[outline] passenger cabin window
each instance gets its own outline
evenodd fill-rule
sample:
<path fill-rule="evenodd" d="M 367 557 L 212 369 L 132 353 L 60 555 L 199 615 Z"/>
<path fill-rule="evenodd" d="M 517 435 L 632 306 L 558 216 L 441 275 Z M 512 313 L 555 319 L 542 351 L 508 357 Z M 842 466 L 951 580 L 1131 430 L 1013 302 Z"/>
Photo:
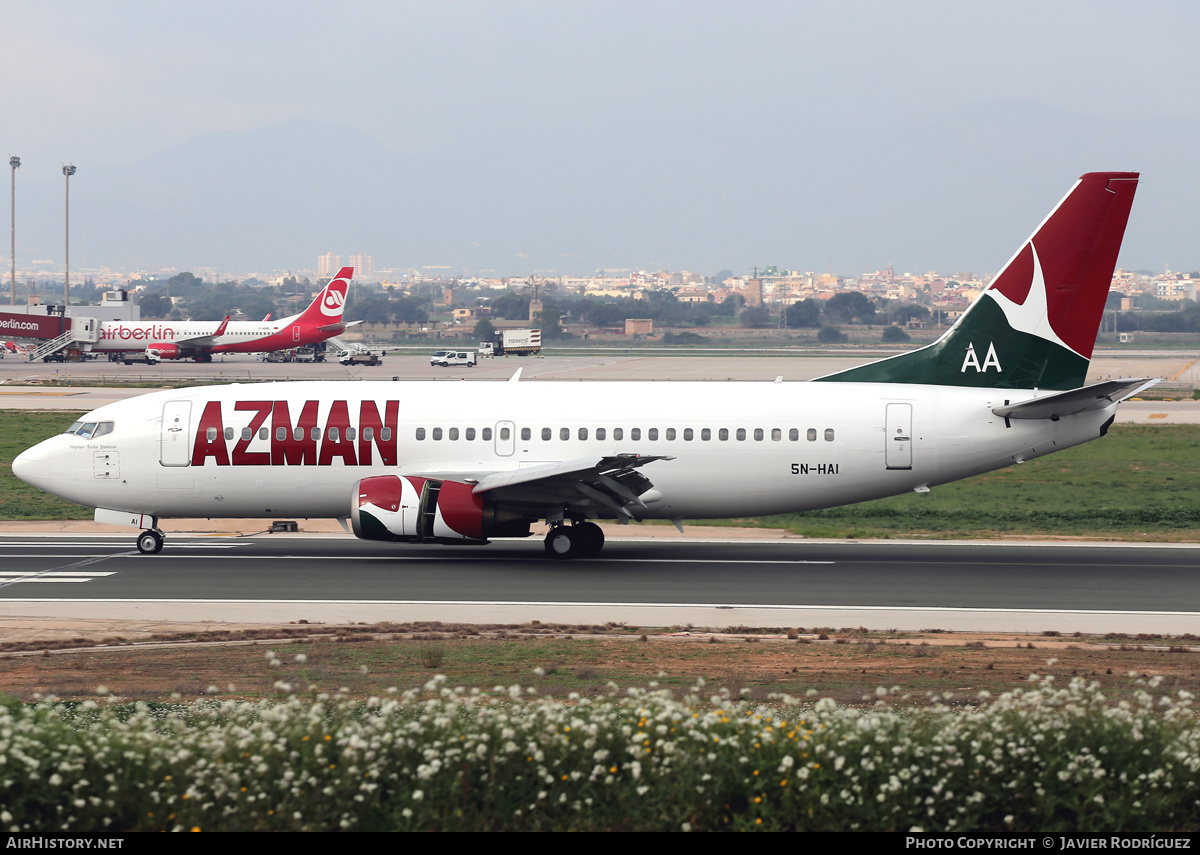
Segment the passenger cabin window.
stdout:
<path fill-rule="evenodd" d="M 809 428 L 806 433 L 806 437 L 808 441 L 816 441 L 817 437 L 817 431 L 813 428 Z"/>
<path fill-rule="evenodd" d="M 672 428 L 667 428 L 665 431 L 665 439 L 669 441 L 674 441 L 676 438 L 676 429 Z"/>
<path fill-rule="evenodd" d="M 736 432 L 736 438 L 738 441 L 742 441 L 746 440 L 747 433 L 745 428 L 739 428 Z"/>
<path fill-rule="evenodd" d="M 638 428 L 632 428 L 630 431 L 630 437 L 632 441 L 639 441 L 641 438 L 641 430 Z"/>
<path fill-rule="evenodd" d="M 596 429 L 595 434 L 595 439 L 602 441 L 606 439 L 606 429 L 601 427 Z"/>
<path fill-rule="evenodd" d="M 619 441 L 623 440 L 623 428 L 613 428 L 613 437 L 614 441 Z"/>
<path fill-rule="evenodd" d="M 799 441 L 799 430 L 795 428 L 789 429 L 789 441 Z"/>
<path fill-rule="evenodd" d="M 659 433 L 657 428 L 648 429 L 648 440 L 653 441 L 658 441 L 658 433 Z"/>
<path fill-rule="evenodd" d="M 830 428 L 826 428 L 824 434 L 825 441 L 831 442 L 834 441 L 834 429 Z"/>
<path fill-rule="evenodd" d="M 486 427 L 481 430 L 481 439 L 485 441 L 492 441 L 492 428 Z M 507 427 L 501 428 L 501 438 L 507 441 L 511 435 L 511 430 Z"/>
<path fill-rule="evenodd" d="M 578 429 L 578 439 L 582 441 L 588 439 L 588 430 L 585 426 Z"/>
<path fill-rule="evenodd" d="M 443 437 L 443 431 L 441 427 L 436 427 L 432 429 L 432 439 L 436 441 L 440 441 Z"/>
<path fill-rule="evenodd" d="M 729 437 L 729 430 L 724 428 L 719 429 L 719 441 L 728 441 Z"/>
<path fill-rule="evenodd" d="M 457 441 L 459 438 L 459 429 L 456 427 L 452 427 L 448 429 L 448 439 L 452 441 Z"/>
<path fill-rule="evenodd" d="M 226 441 L 234 439 L 235 432 L 232 427 L 226 427 L 224 430 L 224 437 Z"/>
<path fill-rule="evenodd" d="M 570 440 L 570 429 L 565 427 L 560 428 L 560 440 L 565 441 Z"/>
<path fill-rule="evenodd" d="M 527 427 L 521 429 L 520 434 L 521 440 L 526 441 L 531 440 L 531 429 Z M 503 428 L 501 431 L 501 439 L 507 439 L 507 428 Z"/>
<path fill-rule="evenodd" d="M 711 429 L 707 428 L 701 429 L 701 441 L 711 441 Z"/>
<path fill-rule="evenodd" d="M 774 428 L 771 432 L 771 439 L 774 441 L 782 441 L 782 430 L 778 428 Z"/>
<path fill-rule="evenodd" d="M 762 441 L 764 438 L 764 431 L 760 428 L 756 428 L 754 431 L 754 441 Z"/>
<path fill-rule="evenodd" d="M 421 441 L 425 440 L 426 436 L 426 431 L 424 427 L 417 427 L 415 431 L 415 436 L 416 440 Z"/>
<path fill-rule="evenodd" d="M 476 429 L 470 427 L 465 429 L 465 439 L 469 441 L 475 440 L 476 436 Z"/>
<path fill-rule="evenodd" d="M 364 427 L 362 431 L 362 439 L 366 442 L 371 442 L 374 438 L 374 429 L 371 427 Z M 283 430 L 282 428 L 279 430 Z M 283 437 L 279 437 L 282 439 Z"/>
<path fill-rule="evenodd" d="M 552 437 L 552 431 L 549 427 L 544 427 L 541 432 L 541 437 L 543 441 L 549 441 Z"/>
<path fill-rule="evenodd" d="M 693 441 L 693 429 L 689 428 L 685 428 L 683 437 L 685 441 Z"/>

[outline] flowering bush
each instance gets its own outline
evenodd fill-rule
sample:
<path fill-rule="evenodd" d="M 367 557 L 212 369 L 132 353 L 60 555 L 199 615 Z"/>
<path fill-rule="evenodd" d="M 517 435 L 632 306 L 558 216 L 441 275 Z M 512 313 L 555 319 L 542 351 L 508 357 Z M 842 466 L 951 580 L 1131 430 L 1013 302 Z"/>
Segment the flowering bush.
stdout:
<path fill-rule="evenodd" d="M 916 711 L 893 707 L 886 689 L 865 709 L 779 696 L 769 704 L 750 703 L 723 691 L 702 698 L 702 685 L 681 701 L 652 688 L 597 698 L 542 699 L 517 686 L 486 692 L 452 689 L 437 677 L 422 690 L 361 700 L 317 693 L 266 702 L 213 701 L 171 706 L 128 704 L 112 698 L 72 705 L 52 702 L 0 706 L 0 827 L 10 831 L 519 829 L 700 830 L 746 829 L 997 830 L 1159 830 L 1200 828 L 1200 734 L 1187 693 L 1157 696 L 1154 681 L 1142 685 L 1134 702 L 1114 703 L 1082 679 L 1060 689 L 1049 676 L 965 710 L 942 705 Z"/>

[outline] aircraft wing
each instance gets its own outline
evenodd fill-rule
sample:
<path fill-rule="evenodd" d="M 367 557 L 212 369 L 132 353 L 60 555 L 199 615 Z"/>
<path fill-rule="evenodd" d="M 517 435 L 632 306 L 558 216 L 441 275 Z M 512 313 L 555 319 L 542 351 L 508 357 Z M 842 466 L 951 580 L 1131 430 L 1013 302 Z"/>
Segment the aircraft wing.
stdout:
<path fill-rule="evenodd" d="M 176 339 L 175 344 L 182 350 L 188 350 L 213 346 L 216 339 L 224 335 L 231 317 L 227 315 L 215 331 L 208 334 L 195 336 L 188 338 Z"/>
<path fill-rule="evenodd" d="M 1005 419 L 1044 419 L 1057 420 L 1061 417 L 1104 408 L 1114 403 L 1118 403 L 1157 383 L 1157 379 L 1143 379 L 1133 380 L 1115 380 L 1102 382 L 1072 390 L 1057 393 L 1012 405 L 993 408 L 992 413 Z"/>
<path fill-rule="evenodd" d="M 650 478 L 638 470 L 646 464 L 661 460 L 673 460 L 670 456 L 615 453 L 609 455 L 551 463 L 511 470 L 485 472 L 433 471 L 427 466 L 404 474 L 474 483 L 473 494 L 489 493 L 492 500 L 499 503 L 528 507 L 548 507 L 585 513 L 590 510 L 605 510 L 625 519 L 639 519 L 638 510 L 647 507 L 642 497 L 655 486 Z"/>

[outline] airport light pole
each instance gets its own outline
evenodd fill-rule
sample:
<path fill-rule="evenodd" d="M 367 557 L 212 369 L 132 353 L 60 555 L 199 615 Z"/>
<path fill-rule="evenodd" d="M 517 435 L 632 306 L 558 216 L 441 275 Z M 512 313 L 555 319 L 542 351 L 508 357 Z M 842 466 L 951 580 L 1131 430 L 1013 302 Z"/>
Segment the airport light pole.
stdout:
<path fill-rule="evenodd" d="M 65 177 L 66 192 L 65 199 L 65 261 L 64 300 L 64 313 L 69 304 L 69 178 L 76 173 L 76 168 L 73 164 L 63 165 L 62 170 Z"/>
<path fill-rule="evenodd" d="M 10 305 L 15 305 L 15 183 L 15 170 L 20 167 L 21 163 L 19 156 L 10 156 L 11 178 L 11 267 L 10 280 L 11 286 Z"/>

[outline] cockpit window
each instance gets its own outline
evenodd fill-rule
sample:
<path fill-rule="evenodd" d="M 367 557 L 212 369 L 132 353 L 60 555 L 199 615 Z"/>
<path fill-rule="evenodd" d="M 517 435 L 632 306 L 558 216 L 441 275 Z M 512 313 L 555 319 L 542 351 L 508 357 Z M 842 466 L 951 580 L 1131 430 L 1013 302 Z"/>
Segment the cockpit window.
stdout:
<path fill-rule="evenodd" d="M 65 433 L 75 435 L 85 439 L 93 439 L 98 438 L 113 432 L 114 428 L 114 423 L 110 421 L 100 422 L 87 422 L 79 421 L 70 426 Z"/>

